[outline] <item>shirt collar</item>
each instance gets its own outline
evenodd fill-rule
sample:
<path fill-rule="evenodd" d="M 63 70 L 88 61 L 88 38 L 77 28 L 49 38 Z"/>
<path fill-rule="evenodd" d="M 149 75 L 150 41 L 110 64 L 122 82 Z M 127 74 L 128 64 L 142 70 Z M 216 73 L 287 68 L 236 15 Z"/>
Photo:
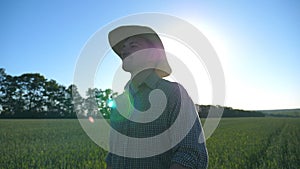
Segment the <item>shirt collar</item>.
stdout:
<path fill-rule="evenodd" d="M 139 91 L 139 87 L 143 84 L 147 85 L 149 88 L 154 89 L 156 88 L 157 84 L 157 82 L 161 79 L 155 72 L 151 71 L 145 71 L 143 72 L 142 72 L 137 75 L 132 79 L 128 81 L 128 82 L 125 86 L 125 90 L 128 89 L 134 94 L 138 92 Z"/>

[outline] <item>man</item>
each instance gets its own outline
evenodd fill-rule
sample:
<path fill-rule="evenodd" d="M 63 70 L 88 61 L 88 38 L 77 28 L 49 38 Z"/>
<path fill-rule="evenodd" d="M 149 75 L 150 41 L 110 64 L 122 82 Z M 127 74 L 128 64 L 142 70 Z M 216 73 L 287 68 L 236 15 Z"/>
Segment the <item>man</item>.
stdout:
<path fill-rule="evenodd" d="M 163 45 L 159 37 L 155 31 L 148 27 L 142 26 L 132 25 L 119 27 L 109 32 L 109 41 L 111 46 L 114 51 L 122 60 L 122 68 L 131 74 L 131 78 L 125 87 L 125 92 L 116 99 L 117 107 L 112 109 L 110 121 L 112 129 L 110 140 L 110 151 L 106 158 L 107 168 L 120 169 L 188 169 L 207 168 L 208 156 L 200 120 L 199 119 L 194 104 L 183 87 L 177 83 L 168 81 L 162 78 L 170 75 L 171 69 L 167 61 Z M 133 141 L 135 137 L 141 140 Z"/>

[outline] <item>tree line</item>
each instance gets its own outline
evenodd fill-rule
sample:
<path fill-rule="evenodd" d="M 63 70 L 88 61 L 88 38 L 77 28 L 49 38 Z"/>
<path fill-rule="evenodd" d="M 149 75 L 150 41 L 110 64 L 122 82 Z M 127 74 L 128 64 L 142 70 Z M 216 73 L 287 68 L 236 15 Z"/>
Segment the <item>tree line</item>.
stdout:
<path fill-rule="evenodd" d="M 5 69 L 0 67 L 0 118 L 79 118 L 85 118 L 91 116 L 97 118 L 109 118 L 110 112 L 109 101 L 118 95 L 110 89 L 103 90 L 95 88 L 89 88 L 86 92 L 85 98 L 80 95 L 76 86 L 72 84 L 67 87 L 59 84 L 53 79 L 48 80 L 43 75 L 36 73 L 26 73 L 19 76 L 13 76 L 6 74 Z M 263 113 L 255 111 L 249 111 L 234 109 L 230 107 L 226 107 L 209 105 L 196 105 L 200 117 L 205 118 L 208 116 L 209 110 L 218 110 L 214 112 L 223 112 L 222 117 L 260 117 L 265 116 Z M 211 117 L 217 117 L 214 113 Z M 224 111 L 217 111 L 222 110 Z"/>
<path fill-rule="evenodd" d="M 26 73 L 19 76 L 12 76 L 7 74 L 4 68 L 0 68 L 0 118 L 72 118 L 92 116 L 109 118 L 109 108 L 106 102 L 117 94 L 109 89 L 103 90 L 95 88 L 87 90 L 85 98 L 80 95 L 76 86 L 72 84 L 67 87 L 59 84 L 53 79 L 48 80 L 42 75 L 38 73 Z"/>
<path fill-rule="evenodd" d="M 217 106 L 211 105 L 196 105 L 197 110 L 200 117 L 201 118 L 207 118 L 208 116 L 213 118 L 220 117 L 220 116 L 223 117 L 264 117 L 265 115 L 265 114 L 259 111 L 253 111 L 237 109 L 234 109 L 230 107 Z M 211 114 L 208 113 L 211 111 Z"/>

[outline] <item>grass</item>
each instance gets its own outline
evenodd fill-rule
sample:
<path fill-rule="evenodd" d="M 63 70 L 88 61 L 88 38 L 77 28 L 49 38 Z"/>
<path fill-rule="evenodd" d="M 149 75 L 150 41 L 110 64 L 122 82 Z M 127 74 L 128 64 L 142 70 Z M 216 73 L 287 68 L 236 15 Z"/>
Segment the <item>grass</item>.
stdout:
<path fill-rule="evenodd" d="M 105 168 L 105 164 L 104 160 L 106 152 L 89 139 L 79 124 L 78 120 L 61 120 L 0 120 L 0 168 L 99 168 Z M 300 168 L 300 118 L 223 118 L 214 134 L 207 141 L 207 146 L 209 154 L 209 168 L 213 169 L 218 168 L 240 169 L 245 168 L 268 168 L 273 169 L 286 168 L 295 169 Z"/>
<path fill-rule="evenodd" d="M 300 167 L 300 119 L 296 118 L 239 118 L 237 119 L 223 119 L 221 122 L 219 127 L 207 142 L 210 159 L 209 160 L 209 168 L 228 168 L 233 169 L 250 168 L 267 169 L 265 168 L 276 169 L 285 168 L 296 169 Z"/>
<path fill-rule="evenodd" d="M 106 152 L 104 151 L 93 142 L 89 138 L 84 132 L 79 124 L 78 120 L 0 120 L 0 131 L 1 135 L 0 140 L 0 168 L 69 168 L 104 168 L 105 166 L 103 159 L 105 158 Z"/>

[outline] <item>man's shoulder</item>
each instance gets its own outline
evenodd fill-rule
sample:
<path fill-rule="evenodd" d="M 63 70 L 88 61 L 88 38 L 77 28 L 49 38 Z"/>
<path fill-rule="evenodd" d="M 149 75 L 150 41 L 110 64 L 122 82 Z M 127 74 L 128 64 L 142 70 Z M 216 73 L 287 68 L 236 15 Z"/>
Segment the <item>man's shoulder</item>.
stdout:
<path fill-rule="evenodd" d="M 180 91 L 181 86 L 180 84 L 176 82 L 172 82 L 168 80 L 164 79 L 160 79 L 162 80 L 159 80 L 157 84 L 157 88 L 162 90 L 167 94 L 172 94 L 179 93 Z"/>
<path fill-rule="evenodd" d="M 172 82 L 168 80 L 164 79 L 163 79 L 159 80 L 159 81 L 157 85 L 157 89 L 159 89 L 163 90 L 166 95 L 176 96 L 180 96 L 180 95 L 185 98 L 186 98 L 190 97 L 187 91 L 184 87 L 184 86 L 177 82 Z"/>

